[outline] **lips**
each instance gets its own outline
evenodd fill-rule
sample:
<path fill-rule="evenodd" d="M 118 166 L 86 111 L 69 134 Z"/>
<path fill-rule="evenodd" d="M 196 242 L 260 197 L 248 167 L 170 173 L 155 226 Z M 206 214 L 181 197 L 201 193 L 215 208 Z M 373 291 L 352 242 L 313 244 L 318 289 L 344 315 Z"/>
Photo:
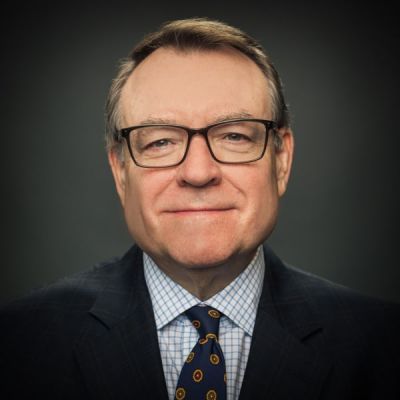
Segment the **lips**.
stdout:
<path fill-rule="evenodd" d="M 222 217 L 235 209 L 231 207 L 215 208 L 217 207 L 202 207 L 198 208 L 182 208 L 165 211 L 165 215 L 168 215 L 176 217 L 190 217 L 198 219 L 199 218 L 204 219 L 202 218 L 207 218 Z"/>
<path fill-rule="evenodd" d="M 166 212 L 211 212 L 226 211 L 234 209 L 232 208 L 186 208 L 183 209 L 169 210 Z"/>
<path fill-rule="evenodd" d="M 225 197 L 217 199 L 207 198 L 188 198 L 183 196 L 180 198 L 170 198 L 161 208 L 160 212 L 175 215 L 192 215 L 201 214 L 208 215 L 227 212 L 238 209 L 238 205 L 234 198 Z"/>

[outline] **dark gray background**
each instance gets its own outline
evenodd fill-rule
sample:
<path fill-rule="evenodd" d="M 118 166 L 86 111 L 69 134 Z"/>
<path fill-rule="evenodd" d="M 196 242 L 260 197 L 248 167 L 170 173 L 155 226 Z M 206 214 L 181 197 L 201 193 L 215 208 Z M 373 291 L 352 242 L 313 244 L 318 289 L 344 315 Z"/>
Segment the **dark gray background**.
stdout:
<path fill-rule="evenodd" d="M 125 227 L 103 148 L 103 119 L 104 101 L 119 58 L 126 56 L 134 43 L 165 20 L 195 16 L 218 18 L 243 29 L 262 42 L 281 74 L 292 113 L 296 142 L 294 169 L 288 192 L 283 201 L 278 225 L 270 240 L 272 246 L 283 259 L 304 269 L 371 295 L 400 302 L 400 276 L 397 259 L 399 193 L 398 174 L 398 88 L 399 78 L 397 13 L 386 1 L 377 6 L 353 3 L 261 2 L 221 3 L 190 2 L 184 6 L 168 2 L 143 4 L 113 1 L 108 3 L 37 3 L 23 7 L 6 5 L 2 13 L 2 85 L 1 89 L 2 129 L 2 253 L 0 301 L 4 302 L 61 277 L 87 268 L 98 261 L 122 254 L 131 243 Z"/>

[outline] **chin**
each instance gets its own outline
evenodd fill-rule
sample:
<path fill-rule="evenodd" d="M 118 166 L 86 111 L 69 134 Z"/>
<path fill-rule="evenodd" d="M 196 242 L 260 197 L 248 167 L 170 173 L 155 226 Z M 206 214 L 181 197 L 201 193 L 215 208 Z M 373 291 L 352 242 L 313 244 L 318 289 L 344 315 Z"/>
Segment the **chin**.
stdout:
<path fill-rule="evenodd" d="M 185 257 L 185 255 L 179 255 L 178 258 L 174 257 L 173 260 L 178 263 L 182 266 L 189 269 L 204 269 L 216 267 L 225 264 L 229 258 L 220 257 L 216 256 L 210 255 L 205 256 L 204 254 L 197 257 L 190 253 L 189 257 Z"/>
<path fill-rule="evenodd" d="M 235 258 L 240 252 L 236 246 L 224 246 L 214 242 L 210 241 L 202 246 L 201 243 L 192 243 L 185 246 L 174 247 L 167 250 L 169 258 L 174 262 L 191 269 L 202 268 L 209 268 L 224 264 Z"/>

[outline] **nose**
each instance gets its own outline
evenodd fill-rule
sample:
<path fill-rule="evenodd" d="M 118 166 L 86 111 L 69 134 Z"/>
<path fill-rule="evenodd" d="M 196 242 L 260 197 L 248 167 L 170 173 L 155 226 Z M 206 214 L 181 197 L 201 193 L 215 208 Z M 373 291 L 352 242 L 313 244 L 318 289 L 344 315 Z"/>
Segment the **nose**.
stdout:
<path fill-rule="evenodd" d="M 183 186 L 204 187 L 218 184 L 221 179 L 221 175 L 220 164 L 212 158 L 212 156 L 206 142 L 206 139 L 200 135 L 196 135 L 192 137 L 186 157 L 182 164 L 178 165 L 178 170 L 177 177 L 179 185 Z"/>

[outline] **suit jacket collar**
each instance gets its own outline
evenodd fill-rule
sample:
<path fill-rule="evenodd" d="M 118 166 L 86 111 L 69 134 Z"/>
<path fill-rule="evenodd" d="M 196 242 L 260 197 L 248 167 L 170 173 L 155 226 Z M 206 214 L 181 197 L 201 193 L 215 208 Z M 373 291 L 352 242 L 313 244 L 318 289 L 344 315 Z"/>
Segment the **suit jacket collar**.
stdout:
<path fill-rule="evenodd" d="M 135 392 L 149 399 L 168 399 L 151 302 L 144 279 L 142 253 L 135 245 L 114 267 L 109 267 L 108 285 L 98 296 L 90 312 L 92 319 L 76 347 L 76 357 L 87 382 L 87 386 L 94 398 L 133 399 Z M 312 399 L 316 397 L 324 380 L 330 369 L 329 358 L 324 349 L 322 329 L 315 306 L 308 297 L 299 274 L 285 266 L 268 247 L 264 246 L 266 269 L 263 291 L 260 300 L 249 358 L 239 400 L 260 398 L 283 399 Z"/>

